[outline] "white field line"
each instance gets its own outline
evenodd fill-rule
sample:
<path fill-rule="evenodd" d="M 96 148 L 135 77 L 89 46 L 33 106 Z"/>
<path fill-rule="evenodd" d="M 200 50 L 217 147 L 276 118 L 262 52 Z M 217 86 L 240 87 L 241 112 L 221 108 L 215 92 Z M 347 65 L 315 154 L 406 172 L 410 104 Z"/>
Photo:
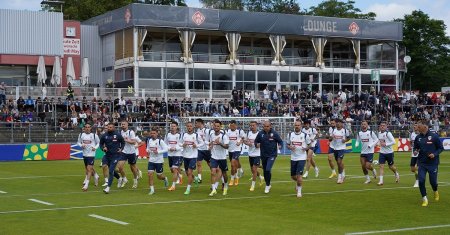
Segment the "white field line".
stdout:
<path fill-rule="evenodd" d="M 118 224 L 123 225 L 128 225 L 129 223 L 113 219 L 94 214 L 89 214 L 88 216 L 102 220 Z"/>
<path fill-rule="evenodd" d="M 8 192 L 2 191 L 0 191 L 0 194 L 6 194 Z"/>
<path fill-rule="evenodd" d="M 22 210 L 8 211 L 0 211 L 0 214 L 4 214 L 23 213 L 32 212 L 55 211 L 81 209 L 96 208 L 115 207 L 131 206 L 146 205 L 171 204 L 178 203 L 186 203 L 201 202 L 218 201 L 239 200 L 254 199 L 263 198 L 267 198 L 270 196 L 257 196 L 253 197 L 246 197 L 224 198 L 211 198 L 207 199 L 185 200 L 166 201 L 152 202 L 132 203 L 118 204 L 114 204 L 96 205 L 86 206 L 64 207 L 55 208 L 41 209 Z"/>
<path fill-rule="evenodd" d="M 47 202 L 35 199 L 29 199 L 27 200 L 42 204 L 52 206 L 50 205 L 54 205 L 54 204 Z"/>
<path fill-rule="evenodd" d="M 5 180 L 22 179 L 31 179 L 46 178 L 50 178 L 67 177 L 83 177 L 82 173 L 77 175 L 57 175 L 39 176 L 24 176 L 8 177 L 4 177 L 0 178 L 0 180 Z"/>
<path fill-rule="evenodd" d="M 445 224 L 447 225 L 438 225 L 430 226 L 414 227 L 397 229 L 385 230 L 372 231 L 362 232 L 358 232 L 346 233 L 346 235 L 359 235 L 366 234 L 385 233 L 397 232 L 408 231 L 419 230 L 430 229 L 439 228 L 450 227 L 450 224 Z"/>

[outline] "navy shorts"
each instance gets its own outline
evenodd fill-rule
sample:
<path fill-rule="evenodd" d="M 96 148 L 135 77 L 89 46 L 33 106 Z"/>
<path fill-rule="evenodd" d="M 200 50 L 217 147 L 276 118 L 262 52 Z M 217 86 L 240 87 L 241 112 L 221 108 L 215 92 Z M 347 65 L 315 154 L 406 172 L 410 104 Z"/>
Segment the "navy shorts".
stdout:
<path fill-rule="evenodd" d="M 292 161 L 291 159 L 291 176 L 303 175 L 304 168 L 306 161 L 307 160 Z"/>
<path fill-rule="evenodd" d="M 360 156 L 361 158 L 365 158 L 367 162 L 368 162 L 372 163 L 373 161 L 373 156 L 374 154 L 372 153 L 368 153 L 370 154 L 361 154 Z"/>
<path fill-rule="evenodd" d="M 385 164 L 386 160 L 388 164 L 390 166 L 394 164 L 394 154 L 392 153 L 385 154 L 381 153 L 379 155 L 379 164 Z"/>
<path fill-rule="evenodd" d="M 328 155 L 329 154 L 333 154 L 334 153 L 334 149 L 331 147 L 329 147 Z"/>
<path fill-rule="evenodd" d="M 229 152 L 229 159 L 230 161 L 235 160 L 239 160 L 240 154 L 242 152 L 238 151 L 234 151 L 236 152 Z"/>
<path fill-rule="evenodd" d="M 269 171 L 270 172 L 275 162 L 276 158 L 277 157 L 261 157 L 261 161 L 263 166 L 263 170 L 265 171 Z"/>
<path fill-rule="evenodd" d="M 196 165 L 197 159 L 195 158 L 183 158 L 185 170 L 187 173 L 188 169 L 194 170 L 196 169 Z"/>
<path fill-rule="evenodd" d="M 129 164 L 136 164 L 137 160 L 137 157 L 135 153 L 131 154 L 127 154 L 123 153 L 121 156 L 121 161 L 128 161 Z"/>
<path fill-rule="evenodd" d="M 179 156 L 169 156 L 168 159 L 169 164 L 169 168 L 179 168 L 181 166 L 183 157 Z"/>
<path fill-rule="evenodd" d="M 198 150 L 198 154 L 197 161 L 201 161 L 203 160 L 207 162 L 210 162 L 211 160 L 211 152 L 208 150 Z"/>
<path fill-rule="evenodd" d="M 148 165 L 148 172 L 152 172 L 156 171 L 157 174 L 162 174 L 163 172 L 163 163 L 155 163 L 149 162 Z"/>
<path fill-rule="evenodd" d="M 315 146 L 312 148 L 310 149 L 312 149 L 314 153 L 318 153 L 319 147 L 318 141 Z"/>
<path fill-rule="evenodd" d="M 259 166 L 260 164 L 260 156 L 249 156 L 248 159 L 249 157 L 249 162 L 251 167 L 255 166 Z"/>
<path fill-rule="evenodd" d="M 211 159 L 211 168 L 219 168 L 224 172 L 228 171 L 228 168 L 226 159 L 222 159 L 220 160 L 212 158 Z"/>
<path fill-rule="evenodd" d="M 91 166 L 95 164 L 94 163 L 95 157 L 83 157 L 85 167 L 86 166 L 91 165 Z"/>
<path fill-rule="evenodd" d="M 112 162 L 120 160 L 122 156 L 120 155 L 122 154 L 118 155 L 113 155 L 105 154 L 102 159 L 102 165 L 105 165 L 110 166 L 110 165 Z"/>
<path fill-rule="evenodd" d="M 418 157 L 411 157 L 410 166 L 416 166 L 418 162 Z"/>
<path fill-rule="evenodd" d="M 343 159 L 344 157 L 345 151 L 347 150 L 334 150 L 334 156 L 336 161 L 339 159 Z"/>

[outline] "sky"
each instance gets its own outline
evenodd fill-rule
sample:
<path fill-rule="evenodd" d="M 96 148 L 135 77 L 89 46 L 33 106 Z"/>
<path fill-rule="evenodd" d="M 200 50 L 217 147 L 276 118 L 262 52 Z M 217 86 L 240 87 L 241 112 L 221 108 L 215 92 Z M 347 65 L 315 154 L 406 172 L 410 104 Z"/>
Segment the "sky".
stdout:
<path fill-rule="evenodd" d="M 356 0 L 355 6 L 359 8 L 363 13 L 374 12 L 377 14 L 376 20 L 388 21 L 397 18 L 403 18 L 404 15 L 410 13 L 414 10 L 421 10 L 434 19 L 444 20 L 444 21 L 447 26 L 446 34 L 450 36 L 450 0 Z M 33 11 L 40 10 L 40 2 L 43 0 L 0 0 L 0 8 L 8 9 L 27 10 L 31 10 Z M 308 9 L 312 6 L 317 6 L 320 2 L 319 0 L 297 0 L 302 9 Z M 198 0 L 186 0 L 188 6 L 195 7 L 202 7 Z"/>

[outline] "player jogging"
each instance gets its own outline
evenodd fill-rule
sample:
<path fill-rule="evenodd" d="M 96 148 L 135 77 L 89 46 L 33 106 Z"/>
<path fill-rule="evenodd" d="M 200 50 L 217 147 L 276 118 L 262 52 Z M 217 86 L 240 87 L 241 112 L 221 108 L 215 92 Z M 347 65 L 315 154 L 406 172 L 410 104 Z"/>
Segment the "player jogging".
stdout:
<path fill-rule="evenodd" d="M 333 154 L 338 166 L 338 173 L 339 173 L 337 181 L 338 184 L 342 184 L 344 182 L 345 178 L 345 170 L 343 161 L 346 149 L 346 142 L 349 141 L 349 135 L 350 135 L 349 131 L 344 128 L 343 126 L 343 122 L 341 119 L 337 119 L 336 122 L 336 129 L 333 130 L 332 135 L 333 140 L 332 141 L 332 146 L 334 147 L 334 151 Z"/>
<path fill-rule="evenodd" d="M 318 131 L 314 128 L 311 127 L 311 123 L 309 119 L 304 122 L 305 126 L 302 130 L 305 134 L 307 134 L 311 142 L 310 144 L 310 148 L 307 152 L 307 156 L 306 169 L 303 175 L 303 178 L 307 178 L 310 167 L 313 166 L 315 171 L 315 177 L 317 178 L 319 175 L 319 169 L 316 165 L 315 160 L 314 162 L 313 156 L 318 149 L 318 143 L 317 139 L 318 135 Z"/>
<path fill-rule="evenodd" d="M 288 148 L 291 152 L 291 167 L 290 169 L 291 173 L 291 177 L 296 183 L 296 190 L 298 198 L 302 197 L 302 184 L 303 178 L 302 176 L 305 165 L 307 158 L 307 152 L 312 141 L 309 139 L 309 135 L 301 131 L 302 129 L 302 125 L 301 121 L 295 121 L 294 126 L 294 131 L 288 134 L 286 143 Z"/>
<path fill-rule="evenodd" d="M 337 176 L 334 164 L 334 151 L 333 140 L 332 135 L 333 137 L 333 132 L 336 128 L 336 122 L 333 118 L 332 120 L 331 118 L 330 125 L 328 132 L 329 144 L 328 158 L 328 162 L 331 170 L 331 174 L 329 177 L 329 179 L 331 179 Z"/>
<path fill-rule="evenodd" d="M 108 181 L 107 187 L 102 191 L 107 194 L 110 192 L 110 188 L 113 182 L 114 175 L 114 171 L 116 167 L 121 156 L 123 147 L 125 146 L 125 142 L 122 136 L 115 129 L 114 123 L 109 123 L 107 126 L 107 131 L 100 139 L 100 148 L 105 152 L 105 156 L 102 160 L 102 165 L 108 167 L 109 171 Z"/>
<path fill-rule="evenodd" d="M 243 141 L 245 137 L 245 132 L 240 129 L 237 128 L 237 124 L 235 120 L 231 120 L 229 126 L 230 129 L 227 130 L 226 133 L 230 141 L 229 147 L 228 149 L 229 153 L 229 157 L 231 165 L 231 179 L 229 183 L 230 186 L 239 184 L 239 179 L 243 174 L 243 172 L 239 159 L 241 153 L 241 149 Z"/>
<path fill-rule="evenodd" d="M 181 141 L 181 135 L 178 131 L 178 123 L 173 121 L 170 125 L 170 132 L 166 134 L 166 136 L 164 141 L 168 147 L 168 155 L 169 167 L 173 175 L 172 180 L 172 186 L 168 190 L 173 192 L 176 188 L 177 180 L 182 185 L 182 175 L 179 169 L 183 160 L 183 149 Z"/>
<path fill-rule="evenodd" d="M 363 173 L 364 173 L 366 180 L 363 184 L 368 184 L 371 182 L 370 178 L 368 174 L 369 169 L 372 173 L 373 176 L 376 180 L 376 171 L 372 165 L 374 153 L 374 148 L 378 141 L 377 135 L 373 131 L 369 130 L 369 126 L 367 121 L 363 120 L 361 124 L 361 129 L 357 136 L 357 143 L 361 142 L 361 148 L 360 161 Z"/>
<path fill-rule="evenodd" d="M 219 182 L 223 175 L 224 184 L 223 195 L 227 195 L 228 186 L 227 184 L 228 178 L 227 173 L 228 169 L 227 164 L 227 150 L 229 146 L 229 141 L 228 137 L 225 133 L 221 132 L 221 127 L 222 123 L 218 119 L 214 120 L 214 124 L 213 128 L 214 132 L 209 137 L 210 141 L 209 146 L 210 144 L 211 156 L 211 188 L 212 190 L 209 196 L 213 196 L 217 194 L 217 190 Z"/>
<path fill-rule="evenodd" d="M 194 124 L 191 122 L 187 122 L 186 127 L 187 133 L 183 133 L 181 138 L 181 142 L 183 149 L 183 158 L 185 170 L 188 180 L 187 188 L 184 194 L 189 196 L 190 192 L 191 186 L 193 182 L 198 186 L 198 178 L 194 176 L 194 171 L 196 168 L 198 153 L 198 147 L 205 145 L 202 139 L 194 130 Z"/>
<path fill-rule="evenodd" d="M 412 150 L 411 157 L 410 165 L 411 169 L 411 172 L 413 172 L 415 176 L 415 182 L 413 186 L 414 188 L 419 187 L 418 172 L 417 163 L 418 157 L 414 152 L 414 150 Z M 418 125 L 416 122 L 413 126 L 413 131 L 410 136 L 410 140 L 411 146 L 414 146 L 414 144 L 416 137 L 420 134 L 418 129 Z"/>
<path fill-rule="evenodd" d="M 395 176 L 395 180 L 398 184 L 400 177 L 396 167 L 395 168 L 394 161 L 394 156 L 393 145 L 395 144 L 395 140 L 391 132 L 387 131 L 387 123 L 385 122 L 381 122 L 379 127 L 380 131 L 378 134 L 379 144 L 381 147 L 379 155 L 380 172 L 379 173 L 379 183 L 376 185 L 382 186 L 384 183 L 384 166 L 387 161 L 389 167 L 394 174 Z"/>
<path fill-rule="evenodd" d="M 97 186 L 99 177 L 93 168 L 94 164 L 95 154 L 96 150 L 99 146 L 100 141 L 98 135 L 91 133 L 91 124 L 86 123 L 83 129 L 84 133 L 80 133 L 77 143 L 83 150 L 83 157 L 85 168 L 86 177 L 82 189 L 83 191 L 87 191 L 89 183 L 91 176 L 94 176 L 94 185 Z"/>
<path fill-rule="evenodd" d="M 156 128 L 153 128 L 150 132 L 150 137 L 147 141 L 147 150 L 149 159 L 148 166 L 149 186 L 150 190 L 148 194 L 152 196 L 155 192 L 154 187 L 154 172 L 156 171 L 157 178 L 164 181 L 164 186 L 167 187 L 168 185 L 168 179 L 164 176 L 163 171 L 163 165 L 164 161 L 163 154 L 168 152 L 168 148 L 164 141 L 158 138 L 158 132 Z"/>
<path fill-rule="evenodd" d="M 254 191 L 256 182 L 256 178 L 258 177 L 258 168 L 260 165 L 260 148 L 255 147 L 254 140 L 255 140 L 258 133 L 257 126 L 257 122 L 255 121 L 251 121 L 250 124 L 250 129 L 247 133 L 244 143 L 249 147 L 248 153 L 249 157 L 249 162 L 252 174 L 252 180 L 251 184 L 250 191 Z M 263 177 L 259 175 L 260 183 L 260 187 L 263 183 Z"/>
<path fill-rule="evenodd" d="M 202 139 L 204 143 L 204 145 L 198 147 L 198 148 L 197 168 L 199 183 L 203 182 L 202 181 L 202 161 L 204 160 L 208 165 L 210 168 L 211 153 L 209 149 L 209 137 L 211 133 L 212 130 L 205 128 L 204 121 L 200 118 L 195 120 L 195 125 L 197 130 L 196 132 Z"/>
<path fill-rule="evenodd" d="M 124 166 L 127 160 L 131 170 L 134 176 L 133 180 L 133 184 L 132 188 L 137 188 L 139 175 L 138 170 L 136 165 L 137 159 L 135 144 L 136 144 L 136 136 L 134 131 L 129 128 L 129 123 L 126 121 L 121 121 L 121 134 L 125 141 L 125 145 L 122 154 L 122 158 L 118 164 L 118 169 L 121 175 L 118 181 L 118 188 L 122 188 L 126 185 L 128 181 L 124 170 Z"/>

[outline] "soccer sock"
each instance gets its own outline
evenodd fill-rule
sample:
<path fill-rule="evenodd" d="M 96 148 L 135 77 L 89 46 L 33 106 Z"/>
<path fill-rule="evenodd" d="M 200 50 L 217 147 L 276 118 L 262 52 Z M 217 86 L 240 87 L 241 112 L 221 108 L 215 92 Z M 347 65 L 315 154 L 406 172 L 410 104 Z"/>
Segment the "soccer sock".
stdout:
<path fill-rule="evenodd" d="M 346 175 L 345 174 L 345 170 L 343 170 L 342 172 L 342 176 L 344 179 Z"/>
<path fill-rule="evenodd" d="M 237 172 L 235 175 L 236 180 L 237 179 L 239 179 L 239 174 Z M 239 172 L 239 171 L 240 170 L 236 171 Z"/>
<path fill-rule="evenodd" d="M 332 169 L 332 173 L 336 174 L 336 170 L 334 169 Z"/>
<path fill-rule="evenodd" d="M 95 178 L 99 178 L 99 175 L 95 172 L 94 176 Z"/>
<path fill-rule="evenodd" d="M 217 189 L 219 184 L 219 182 L 215 182 L 214 185 L 214 189 Z"/>
<path fill-rule="evenodd" d="M 154 191 L 154 186 L 150 186 L 150 191 Z"/>
<path fill-rule="evenodd" d="M 198 174 L 198 179 L 201 180 L 202 180 L 202 178 L 201 174 Z"/>
<path fill-rule="evenodd" d="M 365 176 L 367 180 L 370 180 L 370 178 L 368 174 L 365 175 Z"/>
<path fill-rule="evenodd" d="M 301 194 L 302 186 L 297 186 L 297 192 Z"/>
<path fill-rule="evenodd" d="M 314 168 L 316 172 L 317 170 L 318 172 L 319 168 L 317 166 Z"/>
<path fill-rule="evenodd" d="M 231 175 L 231 180 L 233 180 L 237 177 L 235 175 Z"/>
<path fill-rule="evenodd" d="M 211 189 L 213 190 L 217 189 L 215 187 L 215 183 L 213 184 L 211 184 Z"/>
<path fill-rule="evenodd" d="M 176 186 L 176 182 L 173 182 L 172 185 L 172 187 L 175 187 Z"/>
<path fill-rule="evenodd" d="M 89 184 L 89 180 L 86 179 L 85 182 L 85 183 L 86 188 Z"/>
<path fill-rule="evenodd" d="M 86 182 L 88 177 L 87 176 L 86 174 L 85 177 L 84 182 Z"/>
<path fill-rule="evenodd" d="M 104 178 L 106 184 L 107 182 L 108 184 L 108 178 Z"/>
<path fill-rule="evenodd" d="M 127 181 L 127 177 L 123 177 L 123 180 L 126 181 Z"/>
<path fill-rule="evenodd" d="M 304 174 L 304 175 L 308 175 L 309 171 L 305 171 Z"/>
<path fill-rule="evenodd" d="M 265 178 L 261 175 L 259 175 L 260 180 L 263 180 Z"/>
<path fill-rule="evenodd" d="M 254 187 L 256 182 L 254 181 L 252 181 L 251 186 L 252 187 Z"/>
<path fill-rule="evenodd" d="M 380 180 L 380 182 L 383 182 L 383 176 L 379 176 Z"/>
<path fill-rule="evenodd" d="M 187 185 L 187 190 L 190 190 L 191 186 L 192 185 Z"/>
<path fill-rule="evenodd" d="M 222 175 L 221 179 L 222 183 L 225 183 L 224 178 Z"/>
<path fill-rule="evenodd" d="M 428 201 L 427 196 L 423 196 L 423 200 L 426 201 Z"/>

